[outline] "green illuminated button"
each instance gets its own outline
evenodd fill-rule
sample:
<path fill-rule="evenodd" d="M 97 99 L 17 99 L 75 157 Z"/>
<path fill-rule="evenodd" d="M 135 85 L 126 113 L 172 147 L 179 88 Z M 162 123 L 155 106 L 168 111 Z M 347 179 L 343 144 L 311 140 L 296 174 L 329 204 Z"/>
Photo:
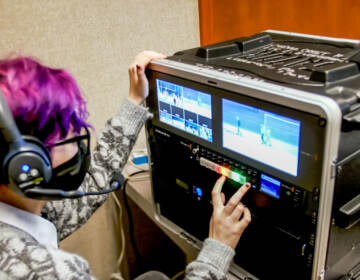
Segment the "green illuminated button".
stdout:
<path fill-rule="evenodd" d="M 231 179 L 237 182 L 240 182 L 241 176 L 240 174 L 235 172 L 231 172 L 230 177 Z"/>
<path fill-rule="evenodd" d="M 247 181 L 247 177 L 246 177 L 242 175 L 240 175 L 240 180 L 238 181 L 242 184 L 245 184 Z"/>
<path fill-rule="evenodd" d="M 233 172 L 233 170 L 230 174 L 229 178 L 239 183 L 244 184 L 247 182 L 247 177 L 240 174 L 241 173 Z"/>

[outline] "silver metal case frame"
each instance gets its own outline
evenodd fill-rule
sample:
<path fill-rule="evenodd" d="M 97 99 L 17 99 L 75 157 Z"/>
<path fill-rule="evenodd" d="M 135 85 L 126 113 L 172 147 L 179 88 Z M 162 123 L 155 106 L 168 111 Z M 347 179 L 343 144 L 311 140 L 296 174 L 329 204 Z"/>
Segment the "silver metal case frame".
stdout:
<path fill-rule="evenodd" d="M 332 202 L 334 190 L 335 176 L 335 164 L 337 160 L 337 153 L 339 144 L 341 123 L 342 116 L 339 108 L 337 104 L 333 99 L 313 93 L 282 86 L 272 84 L 265 81 L 254 78 L 241 77 L 234 75 L 219 72 L 165 59 L 152 62 L 149 67 L 152 70 L 178 77 L 230 91 L 239 93 L 262 100 L 278 104 L 287 107 L 316 115 L 325 119 L 327 123 L 325 135 L 323 164 L 321 169 L 322 173 L 321 177 L 318 219 L 312 273 L 312 279 L 323 279 L 325 274 L 325 265 L 331 220 Z M 194 237 L 186 233 L 179 227 L 161 215 L 160 209 L 157 204 L 156 211 L 156 218 L 158 222 L 173 232 L 185 238 L 196 247 L 200 248 L 202 242 Z M 230 271 L 241 277 L 250 276 L 256 278 L 236 265 L 233 265 Z"/>

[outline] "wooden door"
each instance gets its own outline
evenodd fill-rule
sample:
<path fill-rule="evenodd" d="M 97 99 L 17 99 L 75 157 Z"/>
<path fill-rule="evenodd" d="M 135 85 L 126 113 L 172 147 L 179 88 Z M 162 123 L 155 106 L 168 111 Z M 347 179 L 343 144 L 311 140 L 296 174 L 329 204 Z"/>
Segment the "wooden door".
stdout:
<path fill-rule="evenodd" d="M 360 39 L 360 0 L 198 0 L 199 5 L 200 33 L 201 45 L 205 45 L 230 39 L 254 34 L 269 29 L 312 34 L 344 38 Z"/>

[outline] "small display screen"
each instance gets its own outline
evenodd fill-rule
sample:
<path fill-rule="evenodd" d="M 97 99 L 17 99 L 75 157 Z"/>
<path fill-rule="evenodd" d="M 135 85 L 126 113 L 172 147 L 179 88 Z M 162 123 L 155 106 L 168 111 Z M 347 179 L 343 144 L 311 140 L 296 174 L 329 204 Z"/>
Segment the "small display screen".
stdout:
<path fill-rule="evenodd" d="M 166 81 L 156 79 L 156 83 L 159 111 L 160 121 L 199 137 L 208 141 L 212 142 L 213 138 L 212 123 L 212 118 L 211 95 L 209 94 Z"/>
<path fill-rule="evenodd" d="M 301 122 L 284 116 L 232 101 L 226 99 L 222 99 L 222 113 L 223 147 L 253 159 L 294 176 L 298 176 L 298 167 L 300 143 L 300 136 Z"/>
<path fill-rule="evenodd" d="M 280 198 L 280 188 L 281 182 L 264 174 L 261 174 L 261 180 L 260 191 L 261 191 L 278 199 Z"/>

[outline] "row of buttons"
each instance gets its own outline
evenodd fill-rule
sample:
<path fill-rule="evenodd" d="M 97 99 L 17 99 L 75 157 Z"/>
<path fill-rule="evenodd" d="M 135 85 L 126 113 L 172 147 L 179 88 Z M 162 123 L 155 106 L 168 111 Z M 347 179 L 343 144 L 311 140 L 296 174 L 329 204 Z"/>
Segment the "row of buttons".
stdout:
<path fill-rule="evenodd" d="M 257 186 L 259 181 L 258 174 L 260 173 L 256 170 L 234 161 L 212 152 L 204 148 L 197 147 L 193 149 L 193 153 L 197 155 L 200 160 L 200 165 L 208 168 L 231 179 L 235 178 L 235 181 L 239 182 L 239 178 L 237 174 L 240 173 L 241 177 L 241 182 L 245 181 L 251 183 L 252 186 Z M 303 202 L 303 191 L 291 186 L 282 183 L 281 188 L 286 196 L 291 199 L 291 202 L 294 208 L 297 208 L 301 206 Z"/>
<path fill-rule="evenodd" d="M 244 165 L 217 154 L 203 148 L 199 148 L 201 149 L 196 149 L 196 153 L 199 153 L 201 157 L 206 158 L 207 160 L 215 163 L 221 167 L 225 167 L 233 171 L 240 171 L 243 175 L 247 177 L 248 182 L 249 182 L 253 185 L 257 184 L 258 171 L 250 168 Z"/>
<path fill-rule="evenodd" d="M 247 177 L 237 172 L 235 172 L 228 168 L 220 165 L 208 160 L 208 159 L 201 157 L 200 156 L 199 162 L 200 160 L 200 165 L 205 167 L 218 173 L 224 175 L 224 176 L 233 180 L 239 183 L 243 184 L 247 182 Z"/>
<path fill-rule="evenodd" d="M 23 172 L 19 174 L 18 178 L 20 182 L 24 182 L 35 177 L 38 177 L 39 175 L 39 170 L 34 168 L 35 169 L 32 169 L 28 172 L 27 173 Z"/>
<path fill-rule="evenodd" d="M 232 169 L 236 169 L 234 168 L 244 171 L 246 171 L 248 175 L 252 175 L 255 176 L 259 173 L 257 171 L 237 162 L 234 161 L 226 158 L 222 156 L 218 155 L 203 148 L 201 148 L 200 151 L 200 156 L 204 157 L 214 162 L 216 162 L 221 165 L 224 165 Z"/>
<path fill-rule="evenodd" d="M 238 168 L 240 165 L 228 159 L 209 151 L 210 150 L 208 150 L 201 148 L 200 151 L 200 155 L 201 157 L 205 157 L 210 160 L 219 163 L 217 164 L 226 165 L 226 164 L 229 165 L 234 166 Z"/>

